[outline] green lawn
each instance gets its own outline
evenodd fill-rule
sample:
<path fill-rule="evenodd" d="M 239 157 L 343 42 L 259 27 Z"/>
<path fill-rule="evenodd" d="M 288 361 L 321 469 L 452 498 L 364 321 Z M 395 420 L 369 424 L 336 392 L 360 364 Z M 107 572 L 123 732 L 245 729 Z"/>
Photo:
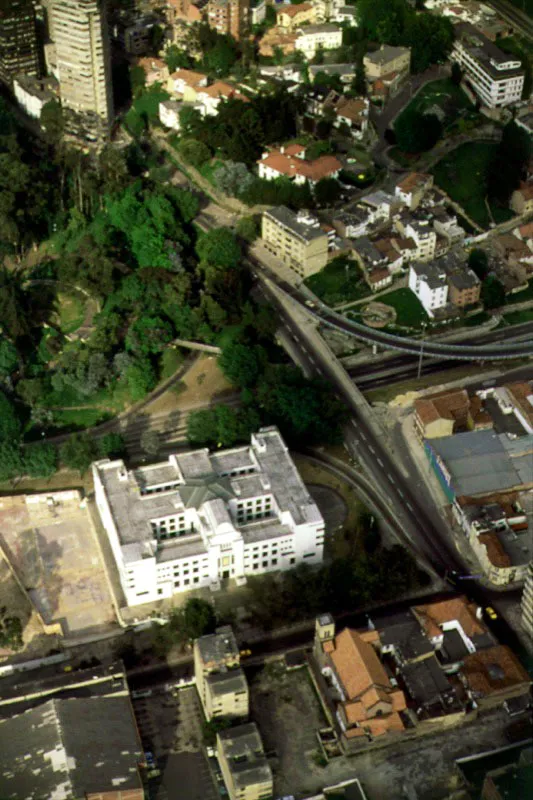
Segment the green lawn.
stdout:
<path fill-rule="evenodd" d="M 508 295 L 506 299 L 506 305 L 510 305 L 529 301 L 533 300 L 533 279 L 529 281 L 527 289 L 524 290 L 511 295 Z"/>
<path fill-rule="evenodd" d="M 161 379 L 165 380 L 173 376 L 183 363 L 185 359 L 184 352 L 180 349 L 172 347 L 163 351 L 161 358 Z"/>
<path fill-rule="evenodd" d="M 497 147 L 497 143 L 480 141 L 463 144 L 454 150 L 437 163 L 432 170 L 436 184 L 454 200 L 462 206 L 465 211 L 478 225 L 487 228 L 491 221 L 485 204 L 486 188 L 486 179 L 488 167 Z M 492 213 L 496 224 L 512 217 L 510 210 L 491 207 Z"/>
<path fill-rule="evenodd" d="M 214 177 L 214 172 L 225 163 L 219 159 L 214 159 L 201 166 L 198 170 L 203 177 L 213 186 L 217 189 L 216 183 Z"/>
<path fill-rule="evenodd" d="M 80 328 L 84 321 L 85 315 L 85 300 L 80 293 L 59 293 L 57 299 L 57 311 L 59 328 L 65 334 L 69 334 L 74 332 Z"/>
<path fill-rule="evenodd" d="M 305 280 L 305 284 L 327 305 L 334 306 L 360 299 L 368 296 L 372 293 L 364 280 L 361 270 L 354 261 L 342 256 L 333 260 L 319 272 Z"/>
<path fill-rule="evenodd" d="M 516 325 L 521 324 L 527 322 L 533 321 L 533 309 L 517 311 L 502 315 L 506 325 Z"/>
<path fill-rule="evenodd" d="M 420 302 L 413 292 L 408 288 L 401 288 L 386 294 L 379 297 L 378 301 L 394 308 L 397 314 L 396 325 L 403 327 L 421 328 L 422 324 L 429 322 L 429 318 Z"/>
<path fill-rule="evenodd" d="M 445 113 L 443 124 L 445 130 L 460 119 L 473 120 L 478 116 L 473 105 L 463 90 L 448 78 L 428 83 L 423 87 L 399 116 L 398 120 L 405 114 L 415 111 L 422 113 L 429 113 L 432 107 L 437 106 Z"/>

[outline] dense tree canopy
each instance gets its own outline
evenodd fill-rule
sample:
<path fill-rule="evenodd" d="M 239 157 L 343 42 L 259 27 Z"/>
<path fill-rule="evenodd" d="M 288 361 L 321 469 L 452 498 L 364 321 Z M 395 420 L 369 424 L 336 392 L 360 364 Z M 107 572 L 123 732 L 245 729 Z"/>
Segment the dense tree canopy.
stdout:
<path fill-rule="evenodd" d="M 423 114 L 420 112 L 412 110 L 405 110 L 398 118 L 394 124 L 394 131 L 398 146 L 404 151 L 410 153 L 417 153 L 429 150 L 435 145 L 442 135 L 442 126 L 438 117 L 432 114 Z"/>
<path fill-rule="evenodd" d="M 500 205 L 507 207 L 512 193 L 519 185 L 521 180 L 525 179 L 527 172 L 527 166 L 530 160 L 532 152 L 531 136 L 512 120 L 504 127 L 501 141 L 489 167 L 488 174 L 488 193 L 490 198 Z"/>

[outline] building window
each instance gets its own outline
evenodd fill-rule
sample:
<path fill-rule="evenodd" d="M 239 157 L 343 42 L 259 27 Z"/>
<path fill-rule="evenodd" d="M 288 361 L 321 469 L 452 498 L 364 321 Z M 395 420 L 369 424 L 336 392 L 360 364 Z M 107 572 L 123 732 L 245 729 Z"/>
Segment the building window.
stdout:
<path fill-rule="evenodd" d="M 295 560 L 296 560 L 293 556 L 291 559 L 290 557 L 290 562 L 289 562 L 291 565 L 295 564 Z"/>

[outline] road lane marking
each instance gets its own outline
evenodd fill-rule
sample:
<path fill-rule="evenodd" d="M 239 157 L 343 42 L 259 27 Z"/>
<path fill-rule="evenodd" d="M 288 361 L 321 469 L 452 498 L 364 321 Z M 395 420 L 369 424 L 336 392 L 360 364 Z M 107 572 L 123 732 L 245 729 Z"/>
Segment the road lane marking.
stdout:
<path fill-rule="evenodd" d="M 382 467 L 384 466 L 383 462 L 379 457 L 377 460 L 380 466 Z"/>

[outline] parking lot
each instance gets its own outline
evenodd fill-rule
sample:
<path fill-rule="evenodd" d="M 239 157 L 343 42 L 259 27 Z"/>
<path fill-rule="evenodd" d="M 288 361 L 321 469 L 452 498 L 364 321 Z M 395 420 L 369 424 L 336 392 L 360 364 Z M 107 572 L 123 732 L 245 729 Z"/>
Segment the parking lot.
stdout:
<path fill-rule="evenodd" d="M 116 620 L 106 577 L 88 511 L 81 503 L 81 498 L 75 490 L 46 495 L 36 495 L 5 497 L 0 498 L 0 533 L 8 558 L 45 622 L 61 622 L 65 635 L 104 629 Z"/>
<path fill-rule="evenodd" d="M 219 796 L 213 774 L 204 751 L 202 730 L 203 714 L 195 687 L 190 687 L 172 692 L 158 689 L 150 696 L 133 700 L 133 706 L 144 750 L 152 753 L 161 774 L 150 781 L 150 797 L 156 800 L 218 800 Z"/>

